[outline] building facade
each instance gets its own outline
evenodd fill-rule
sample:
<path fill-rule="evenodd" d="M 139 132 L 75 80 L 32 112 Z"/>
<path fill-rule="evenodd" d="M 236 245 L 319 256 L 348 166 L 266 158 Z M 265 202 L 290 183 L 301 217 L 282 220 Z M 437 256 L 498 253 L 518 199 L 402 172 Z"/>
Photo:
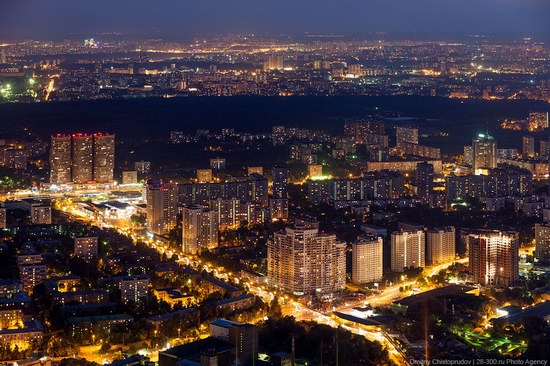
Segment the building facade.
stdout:
<path fill-rule="evenodd" d="M 493 137 L 485 134 L 479 134 L 477 138 L 473 140 L 472 145 L 472 159 L 473 171 L 475 175 L 480 175 L 489 169 L 497 168 L 497 144 Z"/>
<path fill-rule="evenodd" d="M 467 238 L 470 271 L 472 272 L 474 282 L 478 283 L 483 286 L 505 287 L 512 286 L 517 283 L 519 276 L 519 241 L 517 232 L 505 232 L 487 230 L 469 234 Z"/>
<path fill-rule="evenodd" d="M 197 254 L 203 251 L 212 249 L 218 247 L 218 238 L 219 224 L 217 212 L 201 206 L 184 206 L 182 214 L 182 249 L 184 253 L 191 254 Z"/>
<path fill-rule="evenodd" d="M 546 224 L 535 224 L 535 256 L 539 261 L 544 262 L 550 262 L 550 225 Z"/>
<path fill-rule="evenodd" d="M 288 227 L 283 231 L 274 234 L 274 238 L 268 242 L 268 280 L 269 284 L 298 295 L 308 295 L 330 293 L 343 290 L 345 286 L 346 276 L 345 243 L 338 242 L 335 235 L 320 234 L 318 227 L 313 223 L 301 222 L 292 227 Z"/>
<path fill-rule="evenodd" d="M 383 241 L 382 237 L 363 236 L 359 236 L 357 240 L 352 245 L 352 282 L 360 284 L 380 281 L 383 276 Z"/>
<path fill-rule="evenodd" d="M 426 205 L 429 204 L 430 196 L 432 193 L 434 185 L 433 181 L 434 179 L 434 168 L 432 164 L 425 162 L 417 164 L 416 176 L 417 196 L 421 199 L 422 204 Z"/>
<path fill-rule="evenodd" d="M 428 230 L 427 235 L 427 264 L 434 265 L 449 262 L 454 260 L 456 256 L 456 233 L 454 227 L 444 227 L 446 228 Z"/>
<path fill-rule="evenodd" d="M 164 183 L 161 181 L 149 181 L 146 189 L 147 213 L 147 217 L 146 219 L 148 231 L 158 235 L 166 235 L 176 226 L 177 212 L 177 185 L 170 183 Z"/>
<path fill-rule="evenodd" d="M 50 183 L 55 184 L 64 184 L 73 183 L 82 184 L 95 182 L 96 183 L 111 183 L 113 179 L 115 148 L 115 136 L 108 134 L 75 134 L 71 135 L 55 135 L 51 137 L 50 162 Z"/>
<path fill-rule="evenodd" d="M 72 182 L 71 167 L 71 158 L 72 140 L 70 135 L 55 135 L 51 137 L 50 164 L 50 182 L 54 184 L 64 184 Z"/>
<path fill-rule="evenodd" d="M 75 257 L 85 259 L 98 258 L 98 236 L 93 237 L 84 237 L 74 238 L 74 253 Z"/>
<path fill-rule="evenodd" d="M 404 272 L 405 268 L 421 268 L 425 267 L 425 234 L 423 230 L 403 231 L 396 231 L 391 234 L 391 270 L 394 272 Z"/>

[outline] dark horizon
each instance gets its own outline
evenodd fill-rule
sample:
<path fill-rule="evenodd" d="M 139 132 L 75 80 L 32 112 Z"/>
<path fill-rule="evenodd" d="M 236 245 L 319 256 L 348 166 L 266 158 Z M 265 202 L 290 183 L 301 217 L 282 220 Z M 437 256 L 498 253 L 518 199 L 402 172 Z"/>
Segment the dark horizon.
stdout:
<path fill-rule="evenodd" d="M 338 1 L 318 0 L 302 0 L 298 2 L 289 0 L 271 1 L 241 0 L 237 3 L 220 0 L 191 0 L 187 1 L 169 0 L 150 1 L 134 0 L 79 2 L 64 0 L 51 0 L 47 2 L 26 2 L 7 0 L 0 5 L 0 34 L 4 37 L 56 38 L 114 32 L 127 33 L 138 35 L 175 35 L 189 38 L 219 34 L 301 35 L 305 33 L 336 34 L 352 37 L 362 37 L 374 32 L 382 32 L 392 34 L 406 34 L 432 38 L 459 37 L 471 34 L 495 35 L 513 37 L 531 36 L 547 40 L 550 36 L 548 21 L 550 17 L 550 2 L 543 0 L 486 0 L 482 2 L 471 0 L 456 1 L 424 0 L 411 1 L 401 0 L 376 0 L 370 1 L 350 0 Z"/>

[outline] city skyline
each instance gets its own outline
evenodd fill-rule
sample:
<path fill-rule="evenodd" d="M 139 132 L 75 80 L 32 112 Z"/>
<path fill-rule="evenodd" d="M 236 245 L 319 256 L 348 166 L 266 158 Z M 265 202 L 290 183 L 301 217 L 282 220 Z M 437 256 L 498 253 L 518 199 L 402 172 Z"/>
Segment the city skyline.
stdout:
<path fill-rule="evenodd" d="M 0 363 L 15 366 L 296 366 L 545 365 L 550 358 L 550 173 L 550 3 L 546 0 L 240 0 L 184 0 L 8 1 L 0 3 Z"/>
<path fill-rule="evenodd" d="M 152 4 L 146 0 L 113 2 L 104 0 L 76 3 L 64 0 L 28 3 L 12 1 L 7 1 L 0 5 L 0 22 L 3 26 L 0 30 L 0 35 L 53 37 L 116 32 L 143 34 L 177 34 L 189 37 L 228 33 L 284 34 L 329 33 L 351 36 L 364 36 L 370 32 L 404 33 L 447 37 L 474 34 L 486 34 L 549 37 L 549 31 L 546 21 L 550 15 L 550 6 L 545 0 L 532 0 L 442 1 L 430 0 L 412 1 L 398 0 L 370 1 L 348 0 L 343 3 L 326 0 L 304 0 L 299 2 L 287 0 L 257 2 L 250 0 L 229 3 L 220 0 L 190 1 L 163 0 Z"/>

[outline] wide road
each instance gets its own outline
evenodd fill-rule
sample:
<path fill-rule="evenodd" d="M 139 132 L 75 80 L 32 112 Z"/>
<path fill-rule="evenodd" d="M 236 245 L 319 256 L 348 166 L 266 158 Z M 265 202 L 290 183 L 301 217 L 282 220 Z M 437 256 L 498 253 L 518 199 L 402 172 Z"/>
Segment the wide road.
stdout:
<path fill-rule="evenodd" d="M 343 312 L 351 311 L 354 307 L 361 307 L 367 304 L 367 303 L 373 307 L 388 305 L 397 300 L 407 295 L 407 293 L 401 292 L 400 288 L 409 286 L 413 287 L 417 285 L 416 279 L 407 281 L 399 282 L 382 290 L 379 294 L 374 294 L 364 299 L 352 303 L 348 303 L 336 309 L 336 311 Z M 457 260 L 451 261 L 431 267 L 427 267 L 424 271 L 424 275 L 427 277 L 433 276 L 443 270 L 456 263 L 464 264 L 468 263 L 468 258 L 462 258 Z M 424 292 L 438 287 L 437 286 L 426 286 L 421 289 L 421 292 Z"/>
<path fill-rule="evenodd" d="M 345 321 L 331 314 L 327 315 L 298 302 L 281 298 L 283 314 L 293 316 L 299 321 L 311 321 L 337 328 L 343 328 L 353 333 L 361 335 L 370 340 L 381 343 L 388 351 L 390 357 L 396 365 L 410 365 L 403 351 L 399 349 L 397 344 L 386 332 L 368 330 L 365 326 Z M 217 268 L 210 263 L 206 263 L 196 258 L 187 256 L 178 250 L 174 252 L 164 243 L 155 239 L 140 237 L 135 229 L 123 228 L 117 228 L 105 222 L 92 218 L 74 204 L 58 206 L 70 218 L 80 221 L 84 221 L 103 228 L 115 228 L 122 234 L 130 238 L 134 241 L 142 240 L 155 250 L 169 255 L 178 254 L 180 264 L 190 266 L 200 271 L 204 270 L 221 279 L 227 280 L 242 281 L 239 275 L 227 272 L 222 268 Z M 407 295 L 399 289 L 408 286 L 415 287 L 417 280 L 411 280 L 397 283 L 384 289 L 378 294 L 372 295 L 360 301 L 345 304 L 333 310 L 346 313 L 357 307 L 362 307 L 367 303 L 374 307 L 387 305 Z M 264 285 L 260 285 L 246 282 L 244 283 L 252 294 L 261 297 L 263 301 L 270 302 L 276 294 Z M 430 277 L 447 268 L 454 263 L 460 263 L 464 264 L 468 262 L 468 257 L 424 269 L 424 276 Z M 56 193 L 48 195 L 53 199 L 72 197 L 96 192 L 104 194 L 112 193 L 109 191 L 100 191 L 89 190 L 67 193 Z M 18 199 L 44 196 L 38 192 L 27 192 L 20 194 L 8 195 L 4 198 Z M 111 191 L 141 191 L 135 187 L 122 187 L 122 189 L 114 189 Z M 438 287 L 433 285 L 422 287 L 421 292 L 427 291 Z M 522 254 L 532 252 L 532 247 L 522 249 Z"/>
<path fill-rule="evenodd" d="M 407 360 L 403 356 L 401 351 L 396 349 L 393 342 L 382 332 L 375 332 L 367 330 L 364 326 L 357 324 L 344 324 L 344 321 L 333 315 L 327 315 L 306 306 L 296 301 L 287 302 L 282 305 L 283 315 L 292 315 L 299 321 L 313 321 L 333 327 L 340 327 L 356 334 L 363 336 L 369 340 L 381 343 L 388 351 L 389 356 L 396 365 L 408 365 Z M 218 268 L 211 264 L 203 262 L 196 258 L 187 256 L 179 251 L 173 252 L 166 244 L 153 238 L 143 238 L 139 237 L 136 231 L 126 228 L 115 228 L 122 234 L 128 237 L 134 241 L 142 240 L 152 248 L 162 253 L 167 253 L 168 255 L 177 254 L 179 258 L 178 262 L 182 265 L 188 265 L 195 269 L 200 271 L 204 269 L 220 279 L 226 280 L 231 279 L 239 282 L 243 280 L 238 274 L 234 274 L 229 272 L 225 272 L 223 268 Z M 110 224 L 91 218 L 74 204 L 57 206 L 69 219 L 87 222 L 99 227 L 106 228 L 106 227 L 113 228 Z M 253 295 L 258 296 L 265 302 L 269 303 L 276 294 L 264 285 L 262 286 L 251 283 L 244 283 Z M 59 198 L 66 197 L 66 195 L 57 195 L 51 198 Z M 280 301 L 284 302 L 283 297 Z"/>

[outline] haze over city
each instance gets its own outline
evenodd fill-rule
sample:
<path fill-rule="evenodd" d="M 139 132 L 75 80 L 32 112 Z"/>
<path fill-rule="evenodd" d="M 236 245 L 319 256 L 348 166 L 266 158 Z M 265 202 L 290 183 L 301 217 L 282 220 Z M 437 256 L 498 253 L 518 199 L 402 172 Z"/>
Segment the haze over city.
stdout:
<path fill-rule="evenodd" d="M 293 366 L 546 365 L 550 357 L 550 19 L 549 0 L 317 0 L 201 0 L 4 1 L 0 2 L 0 364 L 18 366 Z"/>
<path fill-rule="evenodd" d="M 87 1 L 54 0 L 29 2 L 7 0 L 0 3 L 0 35 L 55 36 L 82 35 L 109 32 L 127 32 L 141 34 L 159 32 L 165 34 L 175 33 L 181 36 L 203 36 L 215 34 L 301 34 L 305 32 L 341 34 L 351 36 L 362 36 L 369 32 L 384 32 L 396 34 L 414 33 L 435 38 L 446 36 L 460 36 L 478 33 L 483 34 L 549 36 L 548 21 L 550 14 L 548 2 L 544 0 L 463 0 L 459 1 L 421 0 L 347 0 L 341 1 L 319 0 L 261 0 L 224 1 L 220 0 L 160 0 L 153 3 L 147 0 Z"/>

